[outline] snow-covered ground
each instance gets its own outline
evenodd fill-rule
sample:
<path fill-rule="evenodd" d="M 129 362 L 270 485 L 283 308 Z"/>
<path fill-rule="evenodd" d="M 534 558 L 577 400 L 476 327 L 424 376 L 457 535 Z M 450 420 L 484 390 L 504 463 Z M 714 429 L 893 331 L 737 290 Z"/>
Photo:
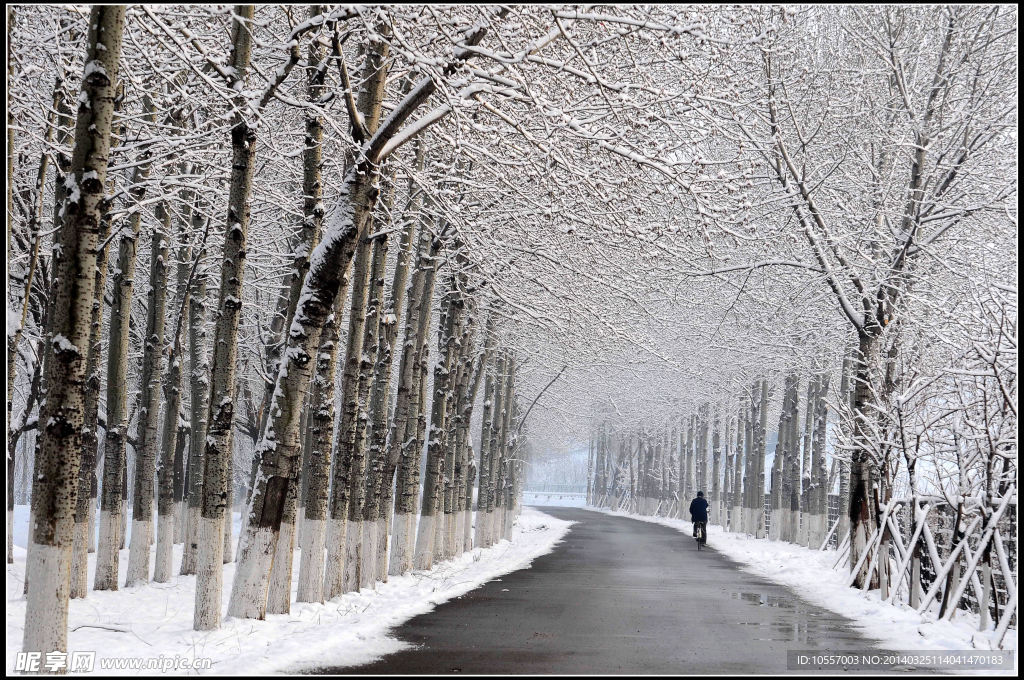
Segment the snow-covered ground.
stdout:
<path fill-rule="evenodd" d="M 718 525 L 708 526 L 708 545 L 715 550 L 742 564 L 745 570 L 790 588 L 809 602 L 850 618 L 865 637 L 877 640 L 893 651 L 914 650 L 989 650 L 995 648 L 992 631 L 978 632 L 978 616 L 958 611 L 953 621 L 936 621 L 934 615 L 922 615 L 903 604 L 888 604 L 881 601 L 877 591 L 864 592 L 846 585 L 847 573 L 843 563 L 836 568 L 837 554 L 832 550 L 822 551 L 810 549 L 785 542 L 754 538 L 749 535 L 728 532 Z M 594 511 L 660 524 L 692 536 L 692 523 L 684 520 L 645 516 L 590 507 Z M 1016 630 L 1008 630 L 1004 643 L 1004 649 L 1016 649 Z"/>
<path fill-rule="evenodd" d="M 87 598 L 70 602 L 68 651 L 96 651 L 96 672 L 103 659 L 161 657 L 165 659 L 210 660 L 209 674 L 254 674 L 364 664 L 401 649 L 407 644 L 388 636 L 389 630 L 414 616 L 431 611 L 435 605 L 460 596 L 497 576 L 528 567 L 535 558 L 551 551 L 573 524 L 525 507 L 515 527 L 513 541 L 502 541 L 486 550 L 477 549 L 427 571 L 417 571 L 357 593 L 350 593 L 323 604 L 293 603 L 289 615 L 268 615 L 266 621 L 226 619 L 221 629 L 208 632 L 192 631 L 195 576 L 175 576 L 169 584 L 153 584 L 112 592 L 90 591 Z M 23 637 L 25 601 L 22 593 L 26 554 L 24 521 L 16 521 L 15 563 L 7 565 L 7 674 L 11 674 Z M 224 603 L 225 609 L 235 568 L 234 562 L 224 569 Z M 137 670 L 113 668 L 103 673 L 139 674 Z M 128 549 L 121 552 L 121 574 L 126 573 Z M 295 555 L 293 598 L 297 582 L 299 554 Z M 90 585 L 95 569 L 95 555 L 89 555 Z M 28 508 L 19 507 L 16 519 L 25 520 Z M 175 567 L 180 563 L 181 545 L 175 545 Z M 193 673 L 197 671 L 179 668 L 169 673 Z M 238 535 L 239 518 L 236 512 L 234 536 Z"/>

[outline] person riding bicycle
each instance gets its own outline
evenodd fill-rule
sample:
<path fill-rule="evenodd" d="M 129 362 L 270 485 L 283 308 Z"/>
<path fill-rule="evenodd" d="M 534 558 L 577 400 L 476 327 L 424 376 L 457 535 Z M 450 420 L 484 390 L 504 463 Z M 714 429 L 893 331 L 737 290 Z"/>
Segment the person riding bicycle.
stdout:
<path fill-rule="evenodd" d="M 690 505 L 689 510 L 694 527 L 694 536 L 697 537 L 697 531 L 698 523 L 703 526 L 706 535 L 706 526 L 708 519 L 708 502 L 704 497 L 704 491 L 698 491 L 696 498 L 692 500 Z"/>

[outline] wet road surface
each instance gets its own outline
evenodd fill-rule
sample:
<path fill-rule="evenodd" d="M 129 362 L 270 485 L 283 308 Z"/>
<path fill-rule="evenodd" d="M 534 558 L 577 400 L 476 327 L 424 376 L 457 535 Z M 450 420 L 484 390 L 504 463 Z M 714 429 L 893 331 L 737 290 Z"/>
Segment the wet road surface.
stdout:
<path fill-rule="evenodd" d="M 871 650 L 877 646 L 861 637 L 847 619 L 803 601 L 786 588 L 740 570 L 739 565 L 715 551 L 713 544 L 698 553 L 693 539 L 668 527 L 579 509 L 543 507 L 545 513 L 577 522 L 552 552 L 536 559 L 531 568 L 504 575 L 393 630 L 394 636 L 415 646 L 362 667 L 326 668 L 317 672 L 418 674 L 425 673 L 486 673 L 490 674 L 619 673 L 787 673 L 787 650 Z"/>

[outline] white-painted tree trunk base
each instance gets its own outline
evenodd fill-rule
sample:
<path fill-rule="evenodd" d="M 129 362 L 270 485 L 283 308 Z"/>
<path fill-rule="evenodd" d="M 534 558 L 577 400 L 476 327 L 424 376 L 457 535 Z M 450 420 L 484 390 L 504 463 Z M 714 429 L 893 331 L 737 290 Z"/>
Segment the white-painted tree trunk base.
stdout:
<path fill-rule="evenodd" d="M 458 540 L 461 539 L 461 532 L 458 524 L 458 520 L 461 513 L 453 512 L 445 515 L 445 553 L 444 555 L 446 560 L 451 559 L 461 552 L 458 545 Z"/>
<path fill-rule="evenodd" d="M 752 517 L 752 524 L 754 536 L 757 538 L 765 538 L 767 533 L 765 527 L 765 514 L 763 508 L 755 508 Z"/>
<path fill-rule="evenodd" d="M 273 555 L 266 609 L 266 613 L 275 614 L 285 614 L 290 613 L 290 602 L 293 561 L 293 541 L 295 528 L 294 524 L 282 522 L 277 538 L 277 545 Z"/>
<path fill-rule="evenodd" d="M 165 515 L 158 515 L 157 532 L 157 545 L 154 568 L 153 581 L 160 583 L 169 582 L 172 575 L 173 567 L 174 521 L 173 512 Z"/>
<path fill-rule="evenodd" d="M 510 541 L 512 540 L 512 532 L 514 521 L 518 513 L 516 507 L 514 506 L 506 511 L 505 515 L 504 538 Z"/>
<path fill-rule="evenodd" d="M 421 515 L 419 522 L 416 540 L 413 562 L 413 569 L 418 570 L 428 570 L 432 568 L 433 564 L 433 541 L 435 530 L 435 518 L 431 515 Z"/>
<path fill-rule="evenodd" d="M 488 526 L 487 531 L 488 543 L 488 547 L 492 546 L 500 540 L 499 531 L 499 517 L 502 510 L 498 505 L 488 514 Z"/>
<path fill-rule="evenodd" d="M 472 512 L 471 506 L 464 511 L 462 552 L 470 551 L 473 547 L 472 536 L 473 523 Z"/>
<path fill-rule="evenodd" d="M 227 613 L 234 617 L 261 620 L 265 619 L 270 576 L 278 535 L 270 527 L 254 527 L 250 525 L 242 537 Z"/>
<path fill-rule="evenodd" d="M 359 590 L 361 562 L 362 522 L 356 521 L 349 521 L 346 528 L 344 562 L 342 585 L 342 593 L 354 592 Z"/>
<path fill-rule="evenodd" d="M 489 529 L 491 524 L 490 519 L 491 512 L 486 511 L 478 512 L 477 519 L 478 528 L 477 541 L 480 548 L 489 548 L 491 544 L 489 533 Z"/>
<path fill-rule="evenodd" d="M 364 521 L 360 522 L 361 534 L 359 584 L 360 588 L 373 588 L 376 583 L 376 556 L 378 543 L 377 538 L 377 521 Z"/>
<path fill-rule="evenodd" d="M 738 506 L 732 506 L 730 511 L 729 532 L 740 532 L 741 515 L 742 509 Z"/>
<path fill-rule="evenodd" d="M 127 519 L 129 512 L 128 503 L 125 499 L 121 504 L 120 526 L 119 535 L 120 539 L 119 540 L 118 550 L 122 550 L 126 547 L 127 529 Z"/>
<path fill-rule="evenodd" d="M 185 525 L 181 567 L 179 573 L 183 575 L 195 574 L 196 568 L 196 559 L 198 544 L 198 526 L 199 514 L 198 507 L 186 507 L 184 514 L 184 521 Z"/>
<path fill-rule="evenodd" d="M 138 520 L 133 519 L 132 523 L 131 538 L 129 550 L 129 561 L 126 575 L 125 588 L 147 583 L 149 579 L 150 557 L 150 534 L 152 530 L 152 521 Z"/>
<path fill-rule="evenodd" d="M 771 521 L 768 530 L 768 536 L 769 540 L 779 540 L 781 533 L 781 528 L 784 522 L 782 510 L 773 509 L 771 515 Z"/>
<path fill-rule="evenodd" d="M 73 599 L 86 597 L 88 588 L 88 568 L 87 547 L 88 521 L 74 522 L 73 529 L 72 552 L 69 591 L 69 597 Z"/>
<path fill-rule="evenodd" d="M 981 565 L 981 573 L 982 593 L 979 600 L 978 607 L 980 613 L 978 630 L 983 632 L 989 629 L 993 624 L 989 606 L 992 590 L 992 577 L 991 560 L 985 560 Z"/>
<path fill-rule="evenodd" d="M 439 563 L 445 560 L 446 520 L 447 518 L 440 509 L 434 514 L 434 528 L 431 546 L 432 556 L 430 564 Z"/>
<path fill-rule="evenodd" d="M 478 510 L 476 514 L 475 539 L 475 545 L 478 547 L 485 548 L 489 546 L 487 538 L 486 531 L 488 524 L 488 514 L 486 510 Z"/>
<path fill-rule="evenodd" d="M 36 544 L 33 540 L 29 546 L 25 573 L 31 574 L 27 595 L 27 612 L 36 612 L 38 616 L 26 617 L 24 631 L 22 652 L 42 652 L 44 661 L 47 653 L 55 651 L 67 652 L 67 623 L 71 554 L 69 547 Z"/>
<path fill-rule="evenodd" d="M 225 509 L 223 533 L 223 544 L 222 561 L 224 565 L 233 562 L 233 552 L 232 525 L 233 515 L 230 507 Z M 240 543 L 244 532 L 239 535 Z M 249 513 L 243 513 L 246 515 Z"/>
<path fill-rule="evenodd" d="M 88 540 L 87 553 L 91 554 L 95 553 L 97 545 L 96 540 L 96 499 L 92 498 L 90 501 L 88 511 Z"/>
<path fill-rule="evenodd" d="M 803 537 L 804 541 L 803 545 L 809 548 L 816 550 L 820 545 L 821 541 L 824 537 L 818 538 L 818 515 L 812 514 L 806 514 L 804 517 Z"/>
<path fill-rule="evenodd" d="M 324 584 L 325 539 L 326 527 L 325 520 L 304 519 L 302 523 L 299 539 L 300 547 L 300 559 L 299 576 L 296 602 L 323 602 Z"/>
<path fill-rule="evenodd" d="M 809 547 L 813 549 L 819 549 L 827 536 L 829 528 L 827 516 L 820 514 L 812 515 L 812 537 L 810 538 Z"/>
<path fill-rule="evenodd" d="M 337 520 L 328 518 L 327 523 L 326 537 L 327 553 L 324 568 L 324 578 L 323 595 L 324 599 L 332 599 L 343 593 L 344 566 L 345 560 L 345 546 L 347 530 L 347 521 L 343 519 Z"/>
<path fill-rule="evenodd" d="M 375 580 L 385 584 L 388 579 L 388 558 L 387 552 L 388 546 L 388 522 L 386 517 L 382 517 L 377 520 L 377 548 L 375 568 Z"/>
<path fill-rule="evenodd" d="M 391 552 L 388 575 L 396 576 L 401 575 L 412 569 L 412 528 L 415 515 L 408 513 L 401 513 L 394 516 L 392 533 Z"/>
<path fill-rule="evenodd" d="M 175 526 L 174 541 L 175 544 L 183 544 L 187 533 L 185 513 L 186 509 L 184 502 L 179 501 L 174 503 L 174 528 Z"/>
<path fill-rule="evenodd" d="M 454 545 L 452 549 L 453 557 L 460 555 L 465 551 L 464 545 L 465 537 L 465 526 L 466 516 L 464 511 L 456 511 L 453 532 L 452 536 Z"/>
<path fill-rule="evenodd" d="M 224 522 L 220 519 L 200 517 L 198 521 L 196 566 L 196 590 L 194 616 L 194 630 L 212 630 L 220 628 L 223 575 L 223 532 Z"/>
<path fill-rule="evenodd" d="M 99 537 L 97 547 L 96 567 L 94 581 L 94 590 L 118 590 L 118 572 L 119 562 L 118 547 L 120 543 L 120 530 L 121 518 L 108 511 L 101 511 L 99 519 Z"/>
<path fill-rule="evenodd" d="M 489 529 L 489 533 L 491 540 L 491 545 L 498 543 L 502 539 L 503 519 L 505 510 L 503 506 L 496 506 L 491 516 L 491 528 Z"/>

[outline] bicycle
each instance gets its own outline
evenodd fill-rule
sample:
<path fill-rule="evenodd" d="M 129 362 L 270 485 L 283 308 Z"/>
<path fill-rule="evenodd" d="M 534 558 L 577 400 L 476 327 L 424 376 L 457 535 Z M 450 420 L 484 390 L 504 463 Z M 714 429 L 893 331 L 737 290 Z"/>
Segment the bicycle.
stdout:
<path fill-rule="evenodd" d="M 694 522 L 695 536 L 698 551 L 702 550 L 703 546 L 706 545 L 706 522 L 697 521 L 699 522 Z"/>

